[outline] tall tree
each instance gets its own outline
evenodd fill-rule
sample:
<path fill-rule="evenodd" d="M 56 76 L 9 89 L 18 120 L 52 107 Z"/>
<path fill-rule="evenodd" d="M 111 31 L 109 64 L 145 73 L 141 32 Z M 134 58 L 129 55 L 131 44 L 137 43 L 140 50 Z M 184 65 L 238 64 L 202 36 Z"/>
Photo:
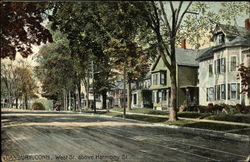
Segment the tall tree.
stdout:
<path fill-rule="evenodd" d="M 141 18 L 144 19 L 155 34 L 157 42 L 158 51 L 163 61 L 166 66 L 170 71 L 171 87 L 171 93 L 169 113 L 169 120 L 173 121 L 177 120 L 177 98 L 176 67 L 176 56 L 175 50 L 177 45 L 180 40 L 184 38 L 189 40 L 194 45 L 199 49 L 200 45 L 199 39 L 203 36 L 204 31 L 211 29 L 211 24 L 217 23 L 221 21 L 220 16 L 212 11 L 207 3 L 195 2 L 188 2 L 184 5 L 184 1 L 178 2 L 161 2 L 149 2 L 137 7 L 141 12 Z M 229 19 L 232 17 L 222 17 L 222 19 Z M 236 15 L 240 15 L 238 11 Z M 188 15 L 187 19 L 184 18 Z M 230 9 L 226 7 L 226 9 Z M 199 16 L 196 15 L 199 14 Z"/>
<path fill-rule="evenodd" d="M 57 26 L 63 32 L 67 34 L 72 48 L 78 50 L 74 53 L 79 55 L 87 61 L 86 57 L 93 58 L 98 58 L 95 60 L 99 61 L 103 65 L 98 67 L 99 76 L 111 76 L 112 70 L 110 70 L 113 65 L 118 65 L 127 71 L 126 64 L 130 64 L 127 61 L 130 56 L 130 60 L 136 60 L 139 56 L 137 52 L 138 46 L 136 41 L 137 31 L 144 28 L 139 28 L 141 24 L 134 22 L 141 22 L 140 19 L 134 19 L 138 11 L 129 8 L 134 8 L 134 6 L 127 2 L 102 3 L 98 2 L 94 2 L 92 3 L 64 3 L 56 4 L 55 9 L 51 18 L 53 22 L 53 26 Z M 102 90 L 104 97 L 107 88 L 110 84 L 109 79 L 104 82 L 98 82 L 98 86 Z M 112 48 L 117 50 L 112 52 Z M 101 87 L 99 83 L 103 83 Z"/>
<path fill-rule="evenodd" d="M 21 64 L 23 65 L 15 67 L 15 75 L 17 75 L 17 85 L 16 85 L 20 91 L 21 95 L 21 96 L 23 99 L 24 107 L 25 109 L 29 109 L 28 104 L 29 100 L 35 98 L 37 98 L 37 93 L 38 87 L 34 78 L 31 67 L 23 63 Z"/>
<path fill-rule="evenodd" d="M 45 45 L 41 48 L 39 52 L 37 57 L 37 61 L 40 65 L 36 67 L 36 73 L 38 77 L 42 84 L 43 96 L 61 101 L 66 111 L 69 105 L 68 106 L 69 90 L 75 93 L 76 81 L 77 80 L 76 71 L 74 67 L 74 60 L 69 53 L 70 53 L 69 45 L 67 40 L 63 34 L 58 31 L 53 34 L 55 40 L 53 43 Z"/>

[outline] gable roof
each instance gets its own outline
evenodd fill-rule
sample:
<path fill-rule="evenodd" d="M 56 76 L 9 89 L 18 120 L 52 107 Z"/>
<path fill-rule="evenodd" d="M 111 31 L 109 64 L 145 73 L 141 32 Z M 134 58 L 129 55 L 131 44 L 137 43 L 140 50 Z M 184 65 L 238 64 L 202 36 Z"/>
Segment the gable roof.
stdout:
<path fill-rule="evenodd" d="M 189 49 L 177 48 L 176 49 L 176 59 L 177 65 L 190 66 L 198 66 L 198 61 L 197 63 L 196 58 L 198 54 L 198 50 Z"/>
<path fill-rule="evenodd" d="M 187 66 L 191 66 L 198 67 L 198 61 L 197 63 L 196 58 L 198 54 L 198 50 L 189 49 L 177 48 L 175 50 L 176 54 L 175 52 L 176 61 L 177 65 Z M 161 57 L 159 54 L 156 60 L 152 66 L 151 69 L 152 70 L 156 67 Z"/>

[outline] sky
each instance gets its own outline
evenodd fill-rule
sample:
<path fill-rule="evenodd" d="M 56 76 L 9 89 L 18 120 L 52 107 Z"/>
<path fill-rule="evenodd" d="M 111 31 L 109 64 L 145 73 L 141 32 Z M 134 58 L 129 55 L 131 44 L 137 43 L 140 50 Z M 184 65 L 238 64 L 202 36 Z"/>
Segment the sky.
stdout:
<path fill-rule="evenodd" d="M 14 62 L 19 60 L 23 60 L 32 66 L 36 66 L 38 64 L 35 61 L 36 55 L 41 47 L 42 45 L 40 46 L 32 46 L 33 52 L 34 54 L 30 56 L 27 58 L 23 59 L 20 55 L 21 54 L 17 54 L 16 60 Z M 211 2 L 206 2 L 210 7 L 212 11 L 217 12 L 219 11 L 217 10 L 219 10 L 221 6 L 219 2 L 213 2 L 209 1 Z M 245 15 L 241 17 L 240 16 L 237 20 L 237 24 L 240 26 L 243 26 L 244 28 L 244 20 L 247 18 L 249 18 L 249 15 Z M 189 2 L 188 1 L 184 1 L 183 6 L 183 10 L 186 7 Z M 174 3 L 174 7 L 177 6 L 178 6 L 179 2 L 177 1 L 172 2 Z M 167 15 L 171 15 L 170 14 L 171 11 L 169 7 L 166 11 L 167 11 Z M 46 20 L 45 19 L 44 24 L 47 24 L 48 22 L 48 20 Z M 89 3 L 87 2 L 82 2 L 85 3 Z M 4 61 L 7 59 L 2 60 Z"/>

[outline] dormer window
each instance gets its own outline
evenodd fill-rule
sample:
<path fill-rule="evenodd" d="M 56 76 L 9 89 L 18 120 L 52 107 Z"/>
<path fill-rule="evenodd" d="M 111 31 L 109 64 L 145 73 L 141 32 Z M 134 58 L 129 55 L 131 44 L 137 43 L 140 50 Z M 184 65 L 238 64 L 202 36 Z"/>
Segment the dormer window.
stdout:
<path fill-rule="evenodd" d="M 225 38 L 224 34 L 221 34 L 217 35 L 217 40 L 216 41 L 217 45 L 222 44 L 226 43 L 225 42 Z"/>

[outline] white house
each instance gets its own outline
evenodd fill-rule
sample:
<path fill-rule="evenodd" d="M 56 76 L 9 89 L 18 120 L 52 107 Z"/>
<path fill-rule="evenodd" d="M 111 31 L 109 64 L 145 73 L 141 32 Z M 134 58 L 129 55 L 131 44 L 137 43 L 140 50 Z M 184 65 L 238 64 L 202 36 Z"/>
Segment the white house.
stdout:
<path fill-rule="evenodd" d="M 219 104 L 225 103 L 229 105 L 244 104 L 249 105 L 249 102 L 245 104 L 245 100 L 240 92 L 241 92 L 241 80 L 237 77 L 238 71 L 237 66 L 245 61 L 243 55 L 242 50 L 250 47 L 249 40 L 250 27 L 249 22 L 249 18 L 245 22 L 245 28 L 219 24 L 220 25 L 216 25 L 215 29 L 213 32 L 213 36 L 210 40 L 214 42 L 214 46 L 202 50 L 197 58 L 199 62 L 198 78 L 199 80 L 198 87 L 199 85 L 199 105 L 207 105 L 208 103 Z"/>

